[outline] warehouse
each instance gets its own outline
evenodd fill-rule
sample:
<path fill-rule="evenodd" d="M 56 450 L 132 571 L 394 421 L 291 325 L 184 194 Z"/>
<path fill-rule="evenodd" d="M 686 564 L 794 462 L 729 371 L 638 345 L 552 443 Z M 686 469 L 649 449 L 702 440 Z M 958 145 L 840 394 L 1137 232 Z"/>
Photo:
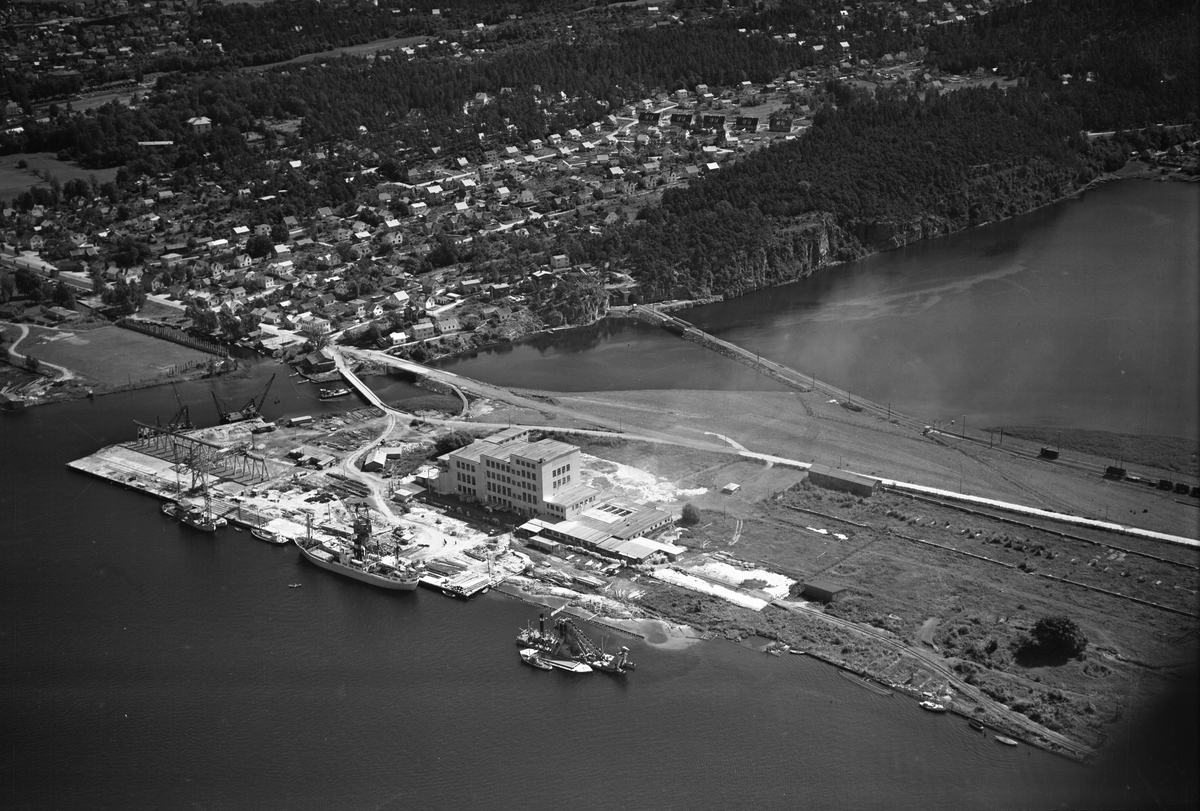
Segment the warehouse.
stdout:
<path fill-rule="evenodd" d="M 808 480 L 814 485 L 824 488 L 846 492 L 863 497 L 872 496 L 879 482 L 877 478 L 842 470 L 836 470 L 820 464 L 812 464 L 809 470 Z"/>

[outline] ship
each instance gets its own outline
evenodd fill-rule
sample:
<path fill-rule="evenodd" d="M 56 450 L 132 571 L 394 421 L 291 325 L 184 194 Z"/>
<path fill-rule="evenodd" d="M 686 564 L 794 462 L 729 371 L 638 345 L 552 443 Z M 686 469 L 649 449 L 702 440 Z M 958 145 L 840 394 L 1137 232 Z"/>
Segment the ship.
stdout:
<path fill-rule="evenodd" d="M 592 672 L 593 668 L 586 664 L 572 660 L 554 659 L 542 659 L 546 664 L 554 668 L 565 670 L 569 672 L 580 673 Z"/>
<path fill-rule="evenodd" d="M 305 541 L 295 541 L 304 558 L 318 567 L 385 589 L 401 591 L 414 591 L 420 582 L 421 573 L 419 569 L 385 563 L 377 553 L 368 553 L 367 548 L 371 535 L 369 518 L 361 513 L 355 517 L 353 548 L 340 544 L 317 542 L 311 537 L 311 516 L 309 516 L 309 533 Z"/>
<path fill-rule="evenodd" d="M 588 665 L 592 669 L 623 675 L 637 666 L 628 659 L 628 648 L 623 647 L 615 654 L 606 653 L 579 630 L 571 619 L 560 617 L 555 620 L 555 630 L 547 631 L 545 627 L 545 615 L 539 615 L 539 628 L 529 626 L 520 630 L 516 642 L 522 649 L 533 649 L 554 658 L 565 659 Z"/>
<path fill-rule="evenodd" d="M 526 648 L 519 652 L 520 657 L 523 662 L 538 669 L 549 670 L 553 669 L 553 666 L 543 660 L 540 651 L 532 648 Z"/>
<path fill-rule="evenodd" d="M 261 527 L 251 527 L 251 534 L 256 538 L 265 542 L 278 545 L 285 545 L 291 541 L 290 537 L 274 531 Z"/>
<path fill-rule="evenodd" d="M 349 389 L 344 387 L 340 388 L 324 388 L 320 390 L 319 399 L 324 400 L 329 400 L 342 397 L 347 396 L 351 393 Z"/>
<path fill-rule="evenodd" d="M 227 523 L 226 519 L 215 516 L 210 510 L 194 506 L 188 506 L 175 502 L 169 502 L 162 505 L 162 513 L 177 519 L 181 522 L 196 529 L 207 532 L 215 532 L 217 528 L 223 526 Z"/>

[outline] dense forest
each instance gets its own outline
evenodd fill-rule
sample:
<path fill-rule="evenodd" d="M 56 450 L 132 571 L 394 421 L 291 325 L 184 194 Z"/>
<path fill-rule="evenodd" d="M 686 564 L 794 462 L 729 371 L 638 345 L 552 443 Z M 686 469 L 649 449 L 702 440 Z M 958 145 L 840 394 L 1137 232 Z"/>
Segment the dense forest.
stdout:
<path fill-rule="evenodd" d="M 1099 156 L 1090 155 L 1076 114 L 1034 91 L 991 87 L 959 91 L 922 100 L 915 94 L 875 100 L 841 88 L 847 102 L 821 112 L 805 137 L 753 154 L 693 185 L 665 192 L 661 206 L 643 212 L 645 218 L 624 237 L 629 266 L 648 298 L 734 294 L 799 277 L 824 261 L 851 256 L 867 248 L 888 247 L 1024 211 L 1061 196 L 1092 178 L 1103 167 Z"/>
<path fill-rule="evenodd" d="M 1077 110 L 1086 128 L 1099 131 L 1164 122 L 1182 122 L 1195 117 L 1200 90 L 1200 51 L 1196 0 L 1147 0 L 1135 4 L 1119 0 L 1041 0 L 1035 3 L 1009 5 L 965 25 L 935 27 L 928 32 L 929 63 L 947 71 L 968 72 L 980 67 L 1004 75 L 1025 77 L 1032 87 L 1054 92 L 1057 102 Z"/>

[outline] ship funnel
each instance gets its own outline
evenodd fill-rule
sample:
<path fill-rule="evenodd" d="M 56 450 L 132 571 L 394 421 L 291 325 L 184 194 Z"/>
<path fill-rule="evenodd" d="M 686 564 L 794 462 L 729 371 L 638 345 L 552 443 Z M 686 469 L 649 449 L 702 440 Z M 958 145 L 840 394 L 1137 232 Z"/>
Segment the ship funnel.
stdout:
<path fill-rule="evenodd" d="M 539 630 L 541 633 L 545 633 L 545 629 L 544 625 L 545 617 L 544 613 L 539 615 Z"/>

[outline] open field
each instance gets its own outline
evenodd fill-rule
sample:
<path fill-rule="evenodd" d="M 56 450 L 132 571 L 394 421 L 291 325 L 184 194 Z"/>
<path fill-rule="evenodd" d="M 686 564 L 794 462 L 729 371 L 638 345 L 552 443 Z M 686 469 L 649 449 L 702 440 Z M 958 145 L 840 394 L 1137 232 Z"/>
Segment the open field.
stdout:
<path fill-rule="evenodd" d="M 688 499 L 702 509 L 702 523 L 685 531 L 679 542 L 696 549 L 681 562 L 685 567 L 701 553 L 724 552 L 746 561 L 761 562 L 798 580 L 825 579 L 848 589 L 824 614 L 875 631 L 899 645 L 915 647 L 984 696 L 1013 708 L 1030 720 L 1082 742 L 1096 745 L 1115 730 L 1111 722 L 1124 706 L 1175 690 L 1180 673 L 1195 659 L 1200 558 L 1196 550 L 1114 535 L 1090 543 L 884 492 L 865 499 L 795 483 L 805 475 L 792 469 L 769 468 L 715 453 L 601 439 L 592 443 L 578 439 L 589 453 L 670 476 L 678 487 L 710 487 L 708 494 Z M 926 689 L 943 687 L 947 679 L 929 664 L 816 618 L 811 611 L 784 611 L 771 606 L 758 613 L 696 594 L 655 584 L 647 587 L 644 607 L 700 629 L 775 637 L 897 684 Z M 1021 644 L 1039 617 L 1064 614 L 1078 622 L 1092 642 L 1085 658 L 1049 662 L 1022 653 Z M 725 481 L 748 483 L 732 497 L 715 490 Z M 975 705 L 961 695 L 955 705 L 968 712 Z"/>
<path fill-rule="evenodd" d="M 379 51 L 397 49 L 403 47 L 412 47 L 430 41 L 428 36 L 415 36 L 413 37 L 395 37 L 303 55 L 286 61 L 260 65 L 243 67 L 243 71 L 259 71 L 290 64 L 300 64 L 322 59 L 344 56 L 360 56 Z"/>
<path fill-rule="evenodd" d="M 76 178 L 87 179 L 93 175 L 99 184 L 115 179 L 117 168 L 90 170 L 84 169 L 72 163 L 57 160 L 54 153 L 44 153 L 19 153 L 0 157 L 0 200 L 7 204 L 15 197 L 36 185 L 48 185 L 35 173 L 40 170 L 47 171 L 61 182 Z M 29 164 L 26 169 L 17 168 L 17 163 L 23 159 Z"/>
<path fill-rule="evenodd" d="M 1126 522 L 1143 528 L 1196 538 L 1200 535 L 1200 511 L 1192 499 L 1126 483 L 1107 481 L 1100 476 L 1110 459 L 1066 450 L 1058 463 L 1035 458 L 1039 444 L 1007 438 L 1002 448 L 944 435 L 932 437 L 867 412 L 850 412 L 816 392 L 748 392 L 635 391 L 553 394 L 554 404 L 593 416 L 598 423 L 678 436 L 682 439 L 720 443 L 706 432 L 723 434 L 750 450 L 898 480 L 1094 518 Z M 1173 474 L 1127 463 L 1130 472 L 1152 478 Z M 742 516 L 742 494 L 723 502 L 730 513 Z M 1075 462 L 1090 465 L 1089 469 L 1070 466 Z M 656 454 L 673 452 L 656 448 Z"/>
<path fill-rule="evenodd" d="M 115 386 L 162 376 L 173 367 L 181 372 L 190 364 L 206 364 L 210 356 L 204 353 L 117 327 L 109 326 L 77 334 L 66 330 L 31 329 L 30 335 L 19 347 L 21 352 L 31 354 L 41 360 L 67 367 L 101 383 Z"/>

